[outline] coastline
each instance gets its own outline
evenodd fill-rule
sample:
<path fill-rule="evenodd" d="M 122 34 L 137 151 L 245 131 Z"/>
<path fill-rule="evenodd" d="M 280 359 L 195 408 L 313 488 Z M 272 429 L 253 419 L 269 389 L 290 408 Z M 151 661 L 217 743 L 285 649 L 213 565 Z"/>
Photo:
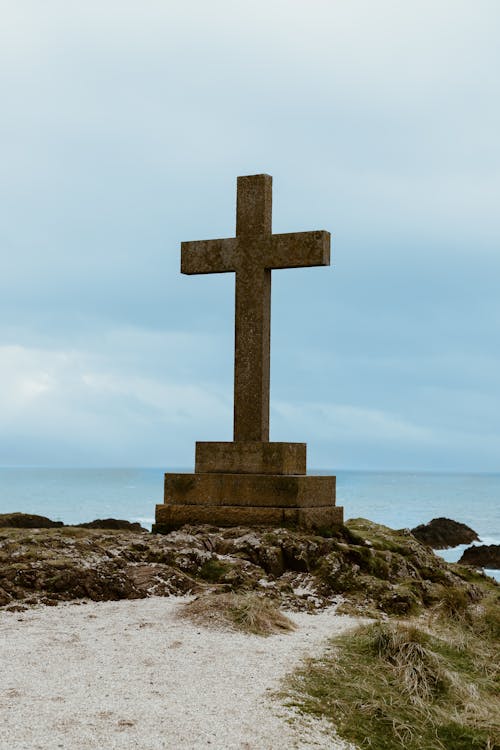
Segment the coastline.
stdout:
<path fill-rule="evenodd" d="M 434 550 L 435 554 L 439 556 L 447 562 L 454 563 L 458 561 L 465 550 L 471 547 L 483 545 L 488 545 L 492 544 L 496 545 L 500 544 L 500 540 L 495 537 L 490 537 L 482 536 L 479 542 L 473 542 L 470 544 L 464 544 L 444 550 Z M 484 574 L 500 582 L 500 570 L 488 568 L 484 568 Z"/>
<path fill-rule="evenodd" d="M 435 517 L 444 516 L 461 521 L 475 529 L 481 538 L 493 536 L 500 544 L 500 474 L 475 474 L 381 471 L 346 471 L 333 468 L 327 471 L 311 470 L 311 474 L 329 473 L 337 475 L 337 503 L 344 506 L 346 518 L 363 517 L 393 528 L 412 528 Z M 163 472 L 168 468 L 112 468 L 0 467 L 0 513 L 16 512 L 37 513 L 71 525 L 96 518 L 109 517 L 122 518 L 148 525 L 153 522 L 155 505 L 163 499 Z"/>
<path fill-rule="evenodd" d="M 337 504 L 345 506 L 345 518 L 364 517 L 392 528 L 411 528 L 441 515 L 467 524 L 476 530 L 483 544 L 500 544 L 500 474 L 478 474 L 430 472 L 372 471 L 333 470 L 314 470 L 310 473 L 337 473 Z M 110 468 L 0 467 L 0 513 L 17 512 L 38 513 L 68 524 L 75 524 L 95 518 L 112 517 L 139 523 L 149 530 L 153 521 L 155 503 L 161 501 L 163 490 L 163 468 Z M 464 547 L 435 552 L 448 562 L 458 561 Z M 500 571 L 487 569 L 485 573 L 500 581 Z"/>

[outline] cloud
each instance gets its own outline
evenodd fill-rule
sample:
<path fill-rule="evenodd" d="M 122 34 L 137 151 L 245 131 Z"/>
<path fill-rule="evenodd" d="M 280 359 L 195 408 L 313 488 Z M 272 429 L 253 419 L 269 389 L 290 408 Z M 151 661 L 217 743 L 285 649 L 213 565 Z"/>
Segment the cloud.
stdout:
<path fill-rule="evenodd" d="M 86 455 L 86 460 L 163 463 L 166 447 L 182 464 L 191 460 L 194 439 L 229 437 L 231 425 L 234 281 L 231 277 L 186 279 L 179 274 L 180 241 L 234 234 L 235 175 L 265 171 L 275 175 L 274 231 L 326 228 L 335 234 L 334 268 L 273 273 L 272 401 L 277 433 L 296 429 L 297 439 L 317 440 L 317 450 L 342 452 L 342 439 L 350 446 L 349 463 L 428 466 L 436 451 L 442 462 L 489 468 L 497 461 L 487 443 L 498 415 L 498 358 L 494 353 L 499 321 L 498 127 L 500 118 L 498 4 L 489 0 L 400 3 L 395 0 L 338 2 L 327 0 L 256 0 L 252 4 L 120 0 L 4 4 L 0 34 L 1 157 L 0 278 L 0 369 L 3 451 L 23 462 L 53 439 L 50 456 Z M 289 403 L 289 417 L 278 409 Z"/>
<path fill-rule="evenodd" d="M 433 441 L 433 435 L 430 429 L 412 423 L 399 416 L 383 411 L 342 404 L 306 402 L 301 405 L 279 402 L 274 404 L 273 411 L 282 423 L 292 426 L 295 435 L 300 428 L 315 441 L 329 440 L 344 440 L 350 443 L 358 441 L 388 442 L 403 441 L 415 444 Z"/>
<path fill-rule="evenodd" d="M 272 408 L 272 439 L 308 442 L 308 467 L 333 470 L 360 468 L 365 469 L 444 470 L 464 472 L 472 470 L 496 471 L 500 446 L 498 431 L 486 430 L 475 422 L 457 419 L 448 424 L 436 424 L 436 415 L 424 414 L 417 423 L 406 415 L 352 405 L 314 401 L 298 403 L 276 402 Z"/>
<path fill-rule="evenodd" d="M 0 439 L 5 455 L 0 457 L 0 465 L 11 461 L 8 442 L 23 439 L 30 448 L 25 452 L 19 451 L 18 460 L 24 463 L 40 463 L 39 455 L 53 464 L 80 464 L 82 460 L 101 464 L 109 456 L 119 457 L 126 465 L 135 454 L 135 463 L 148 465 L 186 463 L 190 459 L 186 445 L 193 443 L 195 425 L 199 436 L 211 431 L 215 423 L 231 425 L 232 409 L 225 394 L 209 383 L 175 381 L 167 373 L 160 377 L 137 374 L 108 357 L 78 350 L 59 351 L 10 346 L 0 348 L 2 367 L 0 374 L 0 411 L 2 415 Z M 52 445 L 52 455 L 47 460 L 47 444 Z"/>

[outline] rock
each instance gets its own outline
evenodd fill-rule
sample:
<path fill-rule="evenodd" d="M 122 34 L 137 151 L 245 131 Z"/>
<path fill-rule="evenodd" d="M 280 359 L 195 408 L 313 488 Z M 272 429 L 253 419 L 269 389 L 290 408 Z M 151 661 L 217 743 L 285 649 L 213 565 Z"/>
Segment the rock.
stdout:
<path fill-rule="evenodd" d="M 3 528 L 0 533 L 0 607 L 20 606 L 90 599 L 96 601 L 126 599 L 217 591 L 256 591 L 285 608 L 301 611 L 311 611 L 341 602 L 352 611 L 374 617 L 381 614 L 407 615 L 440 602 L 445 591 L 462 592 L 466 601 L 474 602 L 481 598 L 481 588 L 475 583 L 484 580 L 481 573 L 448 564 L 407 532 L 393 530 L 363 519 L 353 519 L 345 526 L 323 536 L 290 529 L 261 527 L 232 529 L 209 526 L 191 526 L 167 535 L 139 533 L 127 521 L 125 530 L 115 528 L 117 521 L 111 519 L 111 529 L 98 528 L 99 521 L 77 527 L 39 529 L 36 533 L 16 528 Z"/>
<path fill-rule="evenodd" d="M 103 601 L 141 598 L 146 595 L 135 587 L 132 580 L 121 567 L 107 561 L 101 561 L 92 568 L 87 568 L 75 562 L 62 567 L 58 564 L 47 564 L 43 568 L 27 569 L 22 568 L 17 571 L 13 580 L 14 584 L 26 591 L 35 591 L 43 593 L 42 602 L 47 595 L 52 601 L 61 600 L 70 600 L 78 598 L 88 598 L 94 601 Z"/>
<path fill-rule="evenodd" d="M 17 513 L 0 514 L 0 527 L 21 528 L 38 528 L 43 529 L 64 527 L 64 523 L 60 521 L 53 521 L 45 516 L 15 512 Z M 98 529 L 121 530 L 129 531 L 137 533 L 148 533 L 147 529 L 143 528 L 140 524 L 121 519 L 108 518 L 106 519 L 97 519 L 93 521 L 75 525 L 79 528 Z"/>
<path fill-rule="evenodd" d="M 460 564 L 492 569 L 500 569 L 500 545 L 481 545 L 477 546 L 472 546 L 466 549 L 458 562 Z"/>
<path fill-rule="evenodd" d="M 268 574 L 278 577 L 284 573 L 287 568 L 284 562 L 282 547 L 274 544 L 274 540 L 270 536 L 264 541 L 261 534 L 252 533 L 244 533 L 240 536 L 233 538 L 222 539 L 216 547 L 218 553 L 235 557 L 240 557 L 261 568 Z"/>
<path fill-rule="evenodd" d="M 78 528 L 99 529 L 120 530 L 124 530 L 138 533 L 147 532 L 147 529 L 143 528 L 140 524 L 121 519 L 108 518 L 106 519 L 97 519 L 90 522 L 81 523 L 76 525 Z"/>
<path fill-rule="evenodd" d="M 435 549 L 446 549 L 455 547 L 461 544 L 469 544 L 474 541 L 479 541 L 479 537 L 473 529 L 462 523 L 446 518 L 435 518 L 428 523 L 417 526 L 410 531 L 414 537 L 422 543 Z"/>
<path fill-rule="evenodd" d="M 5 605 L 9 603 L 12 599 L 12 596 L 2 588 L 0 586 L 0 607 Z"/>
<path fill-rule="evenodd" d="M 17 513 L 0 514 L 0 527 L 21 528 L 56 528 L 61 527 L 65 524 L 59 521 L 53 521 L 46 517 L 38 515 L 15 512 Z"/>

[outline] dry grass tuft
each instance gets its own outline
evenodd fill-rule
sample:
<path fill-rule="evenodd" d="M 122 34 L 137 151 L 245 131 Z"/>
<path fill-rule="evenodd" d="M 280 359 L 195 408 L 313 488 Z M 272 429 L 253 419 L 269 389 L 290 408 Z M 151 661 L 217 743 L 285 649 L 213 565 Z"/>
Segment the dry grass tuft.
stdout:
<path fill-rule="evenodd" d="M 378 623 L 362 627 L 333 641 L 336 648 L 318 659 L 311 660 L 291 677 L 285 694 L 290 702 L 304 712 L 330 719 L 335 726 L 339 735 L 361 747 L 368 747 L 374 750 L 500 750 L 500 704 L 498 693 L 497 643 L 491 638 L 492 610 L 476 618 L 486 621 L 484 628 L 485 636 L 474 634 L 471 628 L 449 623 L 435 625 L 432 633 L 404 623 Z"/>
<path fill-rule="evenodd" d="M 457 588 L 449 588 L 443 586 L 440 602 L 437 608 L 438 613 L 444 618 L 458 618 L 465 621 L 467 618 L 471 602 L 466 590 Z"/>
<path fill-rule="evenodd" d="M 228 627 L 248 633 L 266 636 L 273 634 L 291 631 L 295 629 L 295 625 L 287 616 L 283 614 L 273 602 L 253 592 L 241 594 L 231 593 L 213 593 L 203 594 L 184 606 L 180 612 L 180 616 L 187 618 L 197 624 L 215 627 Z"/>
<path fill-rule="evenodd" d="M 430 701 L 434 697 L 445 692 L 453 681 L 450 672 L 446 669 L 444 659 L 431 649 L 429 635 L 413 626 L 401 625 L 397 626 L 375 625 L 367 646 L 390 666 L 403 691 L 411 702 L 417 705 Z"/>

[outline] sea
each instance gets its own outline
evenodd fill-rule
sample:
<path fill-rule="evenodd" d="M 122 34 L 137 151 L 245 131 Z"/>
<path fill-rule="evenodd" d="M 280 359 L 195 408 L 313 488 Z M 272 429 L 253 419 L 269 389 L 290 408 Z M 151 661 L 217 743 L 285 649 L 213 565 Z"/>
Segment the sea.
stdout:
<path fill-rule="evenodd" d="M 344 506 L 345 519 L 363 517 L 396 529 L 409 528 L 442 516 L 467 524 L 475 530 L 484 544 L 500 544 L 500 473 L 444 473 L 432 472 L 317 470 L 310 474 L 337 474 L 337 504 Z M 42 515 L 71 524 L 102 518 L 114 517 L 140 523 L 149 530 L 154 519 L 155 504 L 163 501 L 163 475 L 166 468 L 65 468 L 43 467 L 0 467 L 0 513 L 17 511 Z M 458 560 L 467 545 L 437 552 L 450 563 Z M 499 581 L 500 571 L 485 571 Z M 192 471 L 172 466 L 168 471 Z"/>

